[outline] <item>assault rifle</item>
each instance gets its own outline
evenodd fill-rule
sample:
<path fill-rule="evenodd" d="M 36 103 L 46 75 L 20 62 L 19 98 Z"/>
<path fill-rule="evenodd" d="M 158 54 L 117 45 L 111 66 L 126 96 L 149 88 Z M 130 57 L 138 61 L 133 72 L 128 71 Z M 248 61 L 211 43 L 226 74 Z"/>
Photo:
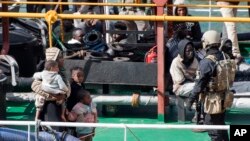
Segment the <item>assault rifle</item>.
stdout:
<path fill-rule="evenodd" d="M 202 120 L 201 119 L 201 115 L 205 116 L 204 115 L 203 104 L 204 98 L 203 100 L 204 94 L 202 93 L 200 93 L 198 98 L 196 100 L 196 106 L 197 118 L 197 122 L 196 120 L 197 125 L 202 124 L 203 124 Z"/>
<path fill-rule="evenodd" d="M 199 125 L 200 123 L 202 111 L 202 104 L 200 100 L 197 100 L 196 103 L 196 111 L 197 115 L 196 124 Z"/>

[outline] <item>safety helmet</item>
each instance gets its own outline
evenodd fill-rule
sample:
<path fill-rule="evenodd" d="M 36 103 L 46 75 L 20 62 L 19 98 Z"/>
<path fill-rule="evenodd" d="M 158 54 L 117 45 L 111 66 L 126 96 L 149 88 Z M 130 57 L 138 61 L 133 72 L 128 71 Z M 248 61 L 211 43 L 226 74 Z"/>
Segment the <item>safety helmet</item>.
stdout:
<path fill-rule="evenodd" d="M 207 49 L 209 46 L 209 45 L 213 45 L 218 44 L 218 48 L 220 43 L 221 43 L 221 39 L 220 35 L 217 31 L 213 30 L 208 30 L 210 31 L 206 31 L 203 35 L 201 40 L 202 42 L 203 48 Z"/>

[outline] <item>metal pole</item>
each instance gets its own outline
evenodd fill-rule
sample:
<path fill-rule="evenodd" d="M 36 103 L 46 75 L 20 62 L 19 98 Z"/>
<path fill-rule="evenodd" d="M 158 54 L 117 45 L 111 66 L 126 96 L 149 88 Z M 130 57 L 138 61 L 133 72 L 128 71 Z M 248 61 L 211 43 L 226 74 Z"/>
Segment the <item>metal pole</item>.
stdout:
<path fill-rule="evenodd" d="M 2 31 L 3 36 L 2 38 L 3 42 L 2 49 L 0 53 L 0 55 L 7 55 L 9 50 L 9 18 L 7 17 L 2 17 Z M 0 83 L 0 104 L 1 102 L 0 109 L 0 120 L 5 120 L 6 118 L 6 90 L 4 82 Z M 8 12 L 8 4 L 2 4 L 2 11 L 0 12 Z M 2 1 L 6 1 L 8 0 L 4 0 Z"/>
<path fill-rule="evenodd" d="M 125 124 L 124 127 L 124 141 L 127 141 L 127 128 Z"/>
<path fill-rule="evenodd" d="M 212 9 L 213 8 L 209 7 L 209 17 L 211 17 L 212 13 Z M 211 28 L 211 22 L 209 22 L 208 25 L 208 30 L 212 29 Z M 209 3 L 210 7 L 212 5 L 212 1 L 210 0 Z"/>
<path fill-rule="evenodd" d="M 173 35 L 173 21 L 168 21 L 167 24 L 167 35 L 168 39 L 172 37 L 171 36 Z M 173 7 L 169 6 L 167 8 L 167 15 L 169 16 L 173 16 Z M 173 0 L 168 0 L 168 4 L 173 4 Z"/>
<path fill-rule="evenodd" d="M 157 35 L 157 57 L 157 74 L 158 98 L 158 120 L 164 122 L 165 118 L 165 69 L 164 56 L 165 51 L 164 44 L 164 22 L 162 21 L 157 21 L 156 25 Z M 156 12 L 158 16 L 164 14 L 164 6 L 167 2 L 167 0 L 153 0 L 156 5 L 157 5 L 157 9 Z"/>
<path fill-rule="evenodd" d="M 110 20 L 127 20 L 132 21 L 130 20 L 136 21 L 134 20 L 143 21 L 143 20 L 150 21 L 189 21 L 210 22 L 242 22 L 247 23 L 245 22 L 250 22 L 250 18 L 248 17 L 229 17 L 227 18 L 223 17 L 219 17 L 191 16 L 168 16 L 164 15 L 150 16 L 127 15 L 122 15 L 124 16 L 118 15 L 111 15 L 105 16 L 107 15 L 99 14 L 91 15 L 91 17 L 87 14 L 76 15 L 68 14 L 58 14 L 56 15 L 57 17 L 55 18 L 72 19 L 91 19 Z M 26 13 L 18 12 L 20 13 L 14 12 L 7 12 L 9 13 L 4 12 L 0 12 L 0 17 L 10 17 L 29 18 L 44 18 L 46 15 L 46 13 Z"/>
<path fill-rule="evenodd" d="M 124 125 L 126 128 L 147 129 L 171 129 L 169 130 L 178 129 L 196 129 L 219 130 L 228 130 L 230 129 L 230 125 L 192 125 L 182 124 L 178 125 L 162 124 L 125 124 L 115 123 L 117 124 L 109 123 L 84 123 L 66 122 L 41 122 L 41 125 L 64 127 L 86 127 L 113 128 L 119 128 L 124 129 Z M 18 126 L 30 124 L 28 125 L 34 125 L 37 123 L 34 121 L 6 121 L 0 120 L 0 125 L 13 125 Z"/>
<path fill-rule="evenodd" d="M 30 124 L 28 124 L 28 141 L 30 141 L 30 132 L 31 132 L 30 128 Z"/>
<path fill-rule="evenodd" d="M 3 42 L 2 49 L 0 54 L 5 55 L 7 55 L 9 50 L 9 18 L 7 17 L 2 17 L 2 24 L 3 38 L 2 36 Z M 2 12 L 8 12 L 8 4 L 2 4 Z M 4 0 L 2 1 L 6 1 L 8 0 Z"/>
<path fill-rule="evenodd" d="M 5 87 L 3 83 L 0 83 L 0 104 L 1 102 L 0 109 L 0 120 L 5 120 L 6 118 L 6 89 L 3 87 Z"/>

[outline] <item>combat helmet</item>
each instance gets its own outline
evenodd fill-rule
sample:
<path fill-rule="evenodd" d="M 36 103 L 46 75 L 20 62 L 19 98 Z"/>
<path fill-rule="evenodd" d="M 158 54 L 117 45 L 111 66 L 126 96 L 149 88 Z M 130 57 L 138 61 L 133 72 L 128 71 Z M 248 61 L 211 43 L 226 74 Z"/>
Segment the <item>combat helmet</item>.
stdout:
<path fill-rule="evenodd" d="M 210 47 L 211 46 L 216 46 L 220 47 L 221 40 L 220 33 L 216 32 L 218 31 L 212 30 L 208 30 L 210 31 L 206 31 L 203 35 L 201 40 L 202 42 L 203 48 L 206 49 Z"/>

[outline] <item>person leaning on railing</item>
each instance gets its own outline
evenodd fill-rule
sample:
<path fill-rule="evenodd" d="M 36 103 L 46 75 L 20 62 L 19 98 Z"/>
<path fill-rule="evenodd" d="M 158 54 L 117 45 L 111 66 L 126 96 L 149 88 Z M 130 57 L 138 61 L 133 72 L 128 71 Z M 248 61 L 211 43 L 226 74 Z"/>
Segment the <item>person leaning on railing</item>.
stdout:
<path fill-rule="evenodd" d="M 84 39 L 85 34 L 81 28 L 75 28 L 72 33 L 72 37 L 67 43 L 69 47 L 69 49 L 67 51 L 67 56 L 65 56 L 65 58 L 78 59 L 83 59 L 86 54 L 86 51 L 83 50 L 84 46 L 84 42 L 83 37 Z"/>
<path fill-rule="evenodd" d="M 81 28 L 85 34 L 86 34 L 94 30 L 95 30 L 103 34 L 104 33 L 103 28 L 103 24 L 101 20 L 97 19 L 74 19 L 74 27 L 79 28 Z M 93 10 L 95 9 L 90 9 L 87 11 L 83 11 L 85 12 L 80 11 L 73 13 L 77 15 L 83 14 L 87 14 L 91 15 L 95 14 L 99 14 L 101 13 L 97 13 Z"/>
<path fill-rule="evenodd" d="M 73 20 L 71 19 L 64 19 L 62 23 L 58 24 L 53 28 L 53 32 L 54 32 L 57 38 L 62 40 L 61 36 L 62 31 L 63 32 L 63 39 L 64 39 L 63 42 L 66 42 L 70 40 L 72 36 L 72 33 L 75 27 L 74 28 Z M 73 14 L 73 11 L 66 10 L 62 13 L 65 14 Z M 62 30 L 61 32 L 61 28 L 60 24 L 64 25 L 63 26 L 63 31 Z"/>

